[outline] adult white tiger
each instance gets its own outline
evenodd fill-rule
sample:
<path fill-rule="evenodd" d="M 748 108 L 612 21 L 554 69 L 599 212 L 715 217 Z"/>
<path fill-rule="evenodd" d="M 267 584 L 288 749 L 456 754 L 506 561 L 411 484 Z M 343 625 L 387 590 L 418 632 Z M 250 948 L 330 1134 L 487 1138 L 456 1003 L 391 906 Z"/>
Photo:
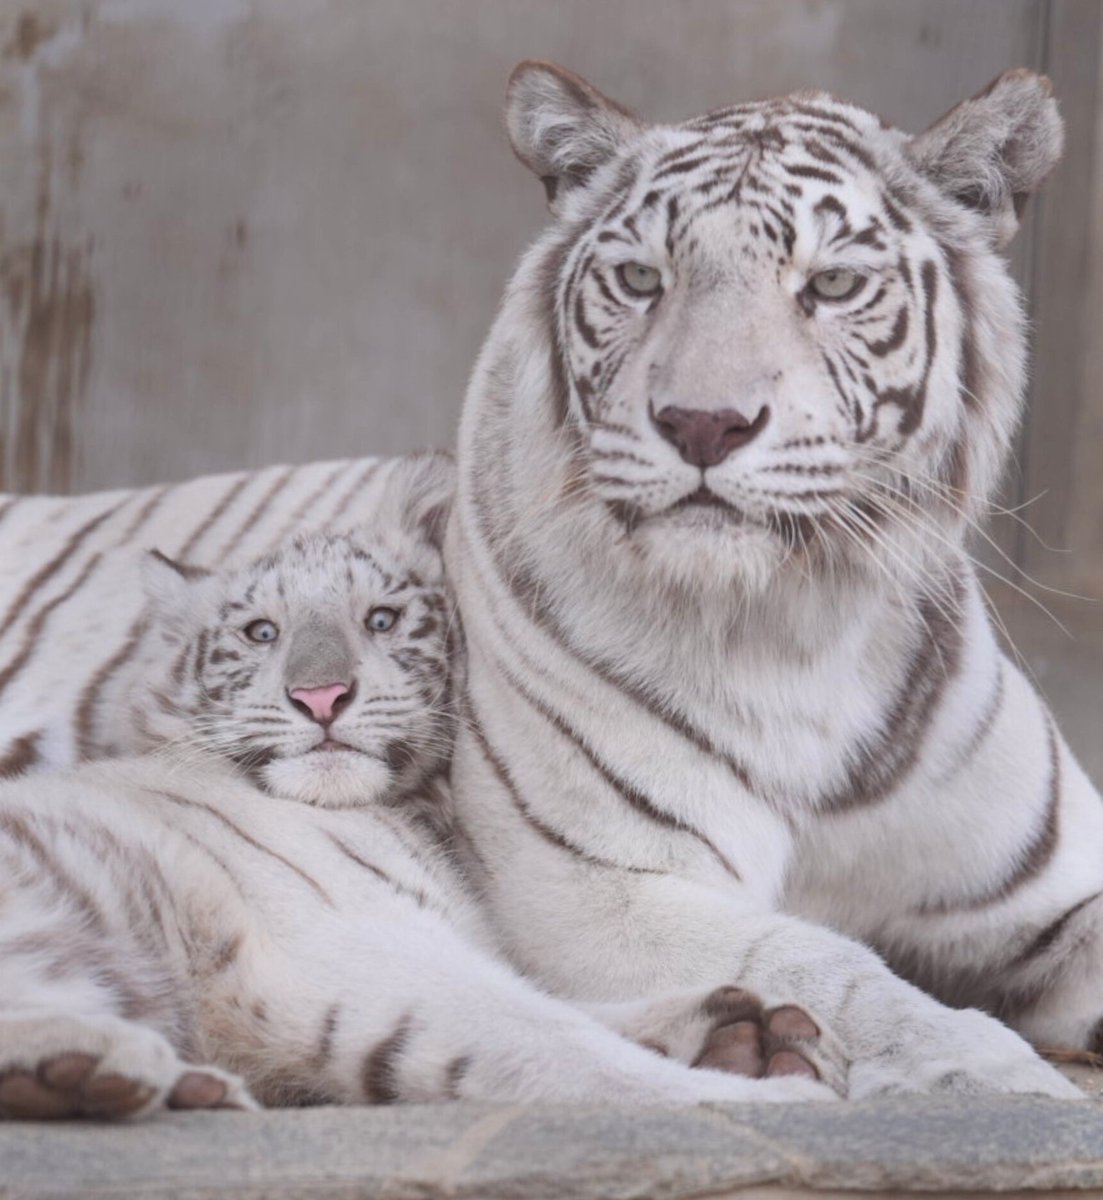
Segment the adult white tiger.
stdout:
<path fill-rule="evenodd" d="M 522 969 L 555 992 L 580 999 L 618 999 L 725 977 L 816 1005 L 855 1058 L 851 1095 L 898 1089 L 1073 1092 L 1013 1031 L 975 1009 L 954 1012 L 890 971 L 884 962 L 946 1002 L 997 1012 L 1035 1043 L 1090 1046 L 1103 1008 L 1103 807 L 1033 691 L 997 647 L 962 542 L 1002 466 L 1021 406 L 1025 350 L 1021 300 L 997 252 L 1013 233 L 1023 202 L 1058 159 L 1063 131 L 1047 79 L 1012 70 L 915 138 L 820 92 L 737 106 L 674 126 L 648 126 L 560 67 L 525 62 L 511 78 L 506 117 L 515 152 L 546 184 L 554 222 L 521 261 L 471 382 L 460 434 L 460 487 L 447 547 L 468 645 L 467 720 L 453 769 L 460 815 L 481 858 L 471 863 L 488 907 Z"/>

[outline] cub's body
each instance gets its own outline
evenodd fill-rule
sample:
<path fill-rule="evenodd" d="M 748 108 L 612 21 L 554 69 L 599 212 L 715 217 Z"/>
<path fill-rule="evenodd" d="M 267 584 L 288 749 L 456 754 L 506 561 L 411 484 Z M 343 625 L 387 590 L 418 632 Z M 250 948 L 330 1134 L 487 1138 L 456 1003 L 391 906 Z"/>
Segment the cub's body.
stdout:
<path fill-rule="evenodd" d="M 120 681 L 111 732 L 125 747 L 147 746 L 147 754 L 4 782 L 0 792 L 0 1117 L 131 1116 L 156 1110 L 287 1103 L 555 1099 L 601 1099 L 652 1103 L 708 1100 L 829 1098 L 845 1088 L 845 1059 L 827 1031 L 791 1005 L 770 1009 L 735 987 L 668 994 L 657 1001 L 580 1009 L 542 993 L 503 962 L 445 848 L 456 830 L 443 774 L 451 744 L 451 672 L 439 550 L 432 538 L 452 480 L 431 463 L 415 464 L 385 537 L 302 538 L 244 567 L 209 573 L 152 554 L 147 565 L 150 606 L 128 681 Z M 754 1082 L 736 1076 L 792 1076 Z"/>

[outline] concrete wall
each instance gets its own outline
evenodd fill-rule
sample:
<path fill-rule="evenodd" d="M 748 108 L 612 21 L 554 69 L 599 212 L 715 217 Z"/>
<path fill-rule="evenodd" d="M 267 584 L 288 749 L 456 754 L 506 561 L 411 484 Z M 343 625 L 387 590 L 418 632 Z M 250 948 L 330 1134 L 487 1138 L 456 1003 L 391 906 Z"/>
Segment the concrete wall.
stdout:
<path fill-rule="evenodd" d="M 651 117 L 674 118 L 733 100 L 817 84 L 853 98 L 905 127 L 919 128 L 1011 63 L 1052 68 L 1075 121 L 1076 170 L 1053 186 L 1016 250 L 1016 270 L 1034 293 L 1052 349 L 1040 365 L 1039 385 L 1059 384 L 1059 420 L 1030 426 L 1024 470 L 1009 495 L 1044 486 L 1033 463 L 1063 477 L 1059 502 L 1045 513 L 1050 540 L 1072 537 L 1103 565 L 1103 489 L 1095 485 L 1091 447 L 1103 445 L 1103 410 L 1083 402 L 1089 383 L 1085 318 L 1070 332 L 1067 305 L 1046 308 L 1072 255 L 1087 262 L 1091 152 L 1097 135 L 1099 0 L 493 0 L 0 0 L 0 488 L 62 491 L 150 481 L 244 465 L 450 443 L 467 374 L 515 256 L 544 220 L 541 187 L 514 161 L 501 132 L 499 110 L 505 80 L 515 60 L 531 56 L 559 59 Z M 1013 526 L 1000 537 L 1016 555 L 1027 555 Z"/>

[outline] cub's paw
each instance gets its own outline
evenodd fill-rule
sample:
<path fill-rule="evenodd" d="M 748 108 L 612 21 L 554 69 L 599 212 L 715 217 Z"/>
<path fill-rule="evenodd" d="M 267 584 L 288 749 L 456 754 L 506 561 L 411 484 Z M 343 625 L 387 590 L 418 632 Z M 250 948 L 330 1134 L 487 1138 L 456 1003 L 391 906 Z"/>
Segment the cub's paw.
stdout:
<path fill-rule="evenodd" d="M 154 1030 L 113 1017 L 44 1016 L 0 1019 L 0 1119 L 47 1119 L 78 1118 L 117 1119 L 141 1117 L 160 1109 L 257 1108 L 240 1079 L 215 1067 L 193 1067 L 179 1059 L 169 1042 Z"/>

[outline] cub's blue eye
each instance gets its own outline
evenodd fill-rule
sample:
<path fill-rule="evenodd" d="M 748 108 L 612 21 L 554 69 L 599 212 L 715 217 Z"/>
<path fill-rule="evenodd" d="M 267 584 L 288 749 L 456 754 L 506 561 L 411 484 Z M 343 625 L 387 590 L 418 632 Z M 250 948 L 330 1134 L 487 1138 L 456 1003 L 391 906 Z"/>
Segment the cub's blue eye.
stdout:
<path fill-rule="evenodd" d="M 378 607 L 371 610 L 365 620 L 365 625 L 369 631 L 378 633 L 387 632 L 394 626 L 400 614 L 397 609 L 386 607 Z"/>
<path fill-rule="evenodd" d="M 278 627 L 268 619 L 258 619 L 247 625 L 243 631 L 246 637 L 253 642 L 262 643 L 270 643 L 276 641 L 279 635 Z"/>

